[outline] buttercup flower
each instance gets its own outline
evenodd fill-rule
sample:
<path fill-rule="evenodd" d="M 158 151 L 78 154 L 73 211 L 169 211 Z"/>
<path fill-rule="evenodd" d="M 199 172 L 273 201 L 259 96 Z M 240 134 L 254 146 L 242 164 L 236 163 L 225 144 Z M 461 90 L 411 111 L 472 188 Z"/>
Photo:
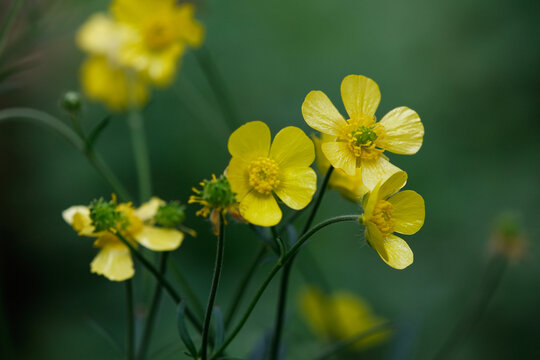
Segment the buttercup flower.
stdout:
<path fill-rule="evenodd" d="M 425 217 L 425 206 L 423 198 L 416 192 L 409 190 L 398 192 L 405 184 L 407 179 L 407 173 L 400 171 L 391 176 L 383 183 L 377 184 L 371 193 L 367 194 L 363 201 L 364 213 L 361 218 L 361 222 L 366 228 L 365 235 L 368 242 L 378 253 L 383 260 L 390 266 L 397 269 L 403 269 L 413 263 L 413 254 L 407 243 L 401 238 L 395 235 L 394 232 L 407 235 L 411 235 L 415 233 L 423 226 Z"/>
<path fill-rule="evenodd" d="M 354 202 L 361 202 L 363 195 L 369 191 L 362 181 L 362 177 L 359 171 L 353 176 L 348 176 L 343 170 L 335 168 L 329 180 L 329 186 L 339 191 L 340 194 L 347 199 Z M 311 136 L 315 145 L 316 157 L 316 162 L 320 172 L 324 174 L 329 170 L 330 163 L 324 154 L 321 149 L 321 144 L 330 141 L 334 141 L 334 137 L 326 134 L 322 134 L 320 139 L 315 136 Z"/>
<path fill-rule="evenodd" d="M 283 129 L 276 135 L 272 144 L 270 130 L 265 123 L 258 121 L 252 121 L 242 126 L 232 133 L 229 139 L 228 148 L 232 158 L 229 164 L 227 174 L 229 181 L 239 203 L 240 214 L 248 221 L 256 225 L 265 226 L 273 226 L 279 223 L 282 217 L 282 212 L 273 194 L 277 195 L 279 199 L 292 209 L 298 210 L 303 208 L 309 204 L 316 189 L 316 174 L 310 167 L 315 157 L 313 142 L 297 127 L 287 127 Z"/>
<path fill-rule="evenodd" d="M 400 169 L 390 163 L 384 155 L 384 151 L 408 155 L 416 153 L 421 148 L 424 132 L 424 128 L 417 113 L 406 107 L 398 107 L 391 111 L 382 118 L 380 122 L 376 122 L 375 112 L 379 104 L 381 95 L 378 86 L 373 80 L 361 75 L 349 75 L 342 81 L 340 94 L 350 119 L 345 120 L 325 94 L 320 91 L 311 91 L 306 97 L 302 105 L 302 111 L 304 118 L 308 125 L 324 134 L 330 135 L 334 137 L 333 141 L 324 142 L 321 147 L 326 157 L 335 168 L 342 169 L 348 176 L 353 176 L 360 170 L 364 184 L 371 190 L 380 181 L 384 180 Z"/>
<path fill-rule="evenodd" d="M 135 69 L 157 85 L 166 85 L 172 80 L 175 74 L 178 60 L 183 54 L 187 46 L 197 47 L 201 45 L 204 37 L 204 30 L 201 24 L 194 19 L 194 6 L 190 4 L 177 4 L 177 0 L 114 0 L 110 7 L 115 18 L 119 23 L 124 24 L 132 28 L 135 32 L 122 45 L 120 52 L 120 58 L 122 63 Z"/>
<path fill-rule="evenodd" d="M 308 287 L 301 292 L 299 298 L 299 307 L 304 319 L 313 333 L 324 340 L 332 342 L 349 339 L 384 323 L 385 320 L 375 315 L 367 302 L 353 293 L 343 291 L 335 292 L 327 296 L 317 288 L 313 287 Z M 353 346 L 357 351 L 380 343 L 386 340 L 389 335 L 389 330 L 382 330 L 355 342 Z"/>
<path fill-rule="evenodd" d="M 154 216 L 167 204 L 161 199 L 155 197 L 135 210 L 130 203 L 116 204 L 115 200 L 107 202 L 101 199 L 93 202 L 90 206 L 73 206 L 61 213 L 64 219 L 79 235 L 97 238 L 93 245 L 101 250 L 91 263 L 91 272 L 99 274 L 113 281 L 125 281 L 134 275 L 133 263 L 129 249 L 115 234 L 120 234 L 135 246 L 140 244 L 151 250 L 158 251 L 170 251 L 179 247 L 183 240 L 184 234 L 174 228 L 156 227 Z"/>

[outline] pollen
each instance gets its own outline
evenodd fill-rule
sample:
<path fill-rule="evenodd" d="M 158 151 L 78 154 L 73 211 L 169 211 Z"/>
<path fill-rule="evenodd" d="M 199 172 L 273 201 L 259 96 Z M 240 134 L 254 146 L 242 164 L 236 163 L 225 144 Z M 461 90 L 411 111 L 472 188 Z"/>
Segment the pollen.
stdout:
<path fill-rule="evenodd" d="M 260 157 L 251 162 L 248 168 L 249 179 L 249 183 L 255 190 L 261 194 L 266 195 L 270 194 L 272 190 L 275 190 L 279 186 L 280 182 L 278 178 L 279 174 L 279 168 L 277 163 L 272 159 L 264 157 Z"/>
<path fill-rule="evenodd" d="M 387 201 L 383 200 L 379 200 L 376 204 L 372 216 L 369 220 L 376 225 L 383 235 L 383 237 L 393 232 L 395 225 L 395 221 L 392 217 L 393 213 L 393 207 L 391 203 Z"/>
<path fill-rule="evenodd" d="M 347 140 L 349 148 L 357 158 L 361 158 L 363 160 L 373 160 L 378 159 L 380 155 L 384 152 L 384 148 L 382 148 L 385 132 L 383 128 L 377 125 L 371 126 L 360 126 L 347 133 Z"/>

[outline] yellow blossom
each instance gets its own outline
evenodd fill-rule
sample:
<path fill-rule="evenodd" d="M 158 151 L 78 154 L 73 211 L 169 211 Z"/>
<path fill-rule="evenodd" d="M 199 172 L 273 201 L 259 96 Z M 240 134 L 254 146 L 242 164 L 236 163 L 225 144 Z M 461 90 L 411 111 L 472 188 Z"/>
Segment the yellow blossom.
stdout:
<path fill-rule="evenodd" d="M 308 205 L 311 200 L 316 189 L 316 174 L 310 167 L 315 157 L 313 142 L 297 127 L 287 127 L 283 129 L 276 135 L 272 144 L 270 130 L 265 123 L 258 121 L 252 121 L 242 126 L 232 133 L 229 139 L 228 148 L 232 158 L 229 164 L 227 174 L 229 181 L 239 203 L 240 214 L 248 221 L 256 225 L 265 226 L 273 226 L 279 223 L 282 217 L 282 212 L 273 194 L 291 208 L 297 210 L 301 209 Z"/>
<path fill-rule="evenodd" d="M 369 191 L 362 181 L 361 173 L 357 172 L 354 176 L 350 176 L 340 169 L 334 169 L 334 170 L 329 180 L 329 186 L 339 191 L 340 194 L 347 199 L 354 202 L 361 202 L 363 195 Z M 334 140 L 332 136 L 326 134 L 322 134 L 320 139 L 315 136 L 311 136 L 315 145 L 316 155 L 316 160 L 319 171 L 323 174 L 327 172 L 330 166 L 330 163 L 324 154 L 321 149 L 321 143 L 322 143 Z"/>
<path fill-rule="evenodd" d="M 364 213 L 361 220 L 366 229 L 365 235 L 368 242 L 378 253 L 383 260 L 390 266 L 397 269 L 403 269 L 413 263 L 413 254 L 407 243 L 401 238 L 395 235 L 394 232 L 407 235 L 411 235 L 415 233 L 423 226 L 425 217 L 425 206 L 423 198 L 416 192 L 409 190 L 398 192 L 405 184 L 407 180 L 407 173 L 400 171 L 391 176 L 384 182 L 377 184 L 371 193 L 367 194 L 363 202 Z"/>
<path fill-rule="evenodd" d="M 400 169 L 390 163 L 383 153 L 387 151 L 399 154 L 414 154 L 420 149 L 423 140 L 424 128 L 417 113 L 407 107 L 398 107 L 386 114 L 380 122 L 376 122 L 375 113 L 380 101 L 381 96 L 378 86 L 373 80 L 361 75 L 348 75 L 341 83 L 341 96 L 349 117 L 347 120 L 343 117 L 324 93 L 320 91 L 311 91 L 306 97 L 302 105 L 302 111 L 304 118 L 308 125 L 322 133 L 335 137 L 333 141 L 324 142 L 321 147 L 323 152 L 331 164 L 336 168 L 341 169 L 349 176 L 353 176 L 360 170 L 365 185 L 371 190 L 380 181 L 384 180 Z"/>
<path fill-rule="evenodd" d="M 96 225 L 91 216 L 91 208 L 86 206 L 73 206 L 61 213 L 64 219 L 79 235 L 97 238 L 94 242 L 94 247 L 101 249 L 91 263 L 91 272 L 99 274 L 113 281 L 125 281 L 134 275 L 133 263 L 129 249 L 114 233 L 119 233 L 134 246 L 140 244 L 153 251 L 170 251 L 180 247 L 185 234 L 175 229 L 154 226 L 154 217 L 166 202 L 155 197 L 135 210 L 130 202 L 116 205 L 113 210 L 118 217 L 113 229 L 96 231 Z"/>
<path fill-rule="evenodd" d="M 114 0 L 111 5 L 111 10 L 116 20 L 120 23 L 128 26 L 134 30 L 134 36 L 129 37 L 122 45 L 120 52 L 121 63 L 135 69 L 156 85 L 165 85 L 171 82 L 174 77 L 178 64 L 178 60 L 184 53 L 187 46 L 197 47 L 201 45 L 204 37 L 204 29 L 201 24 L 194 19 L 194 6 L 190 4 L 178 4 L 176 0 Z"/>
<path fill-rule="evenodd" d="M 327 295 L 315 287 L 308 287 L 301 292 L 299 298 L 299 306 L 301 313 L 312 332 L 322 339 L 333 342 L 337 341 L 350 339 L 357 335 L 364 333 L 384 323 L 385 320 L 375 315 L 367 302 L 355 294 L 345 291 L 340 291 Z M 357 351 L 380 343 L 386 340 L 389 335 L 389 330 L 381 330 L 355 342 L 353 346 Z"/>

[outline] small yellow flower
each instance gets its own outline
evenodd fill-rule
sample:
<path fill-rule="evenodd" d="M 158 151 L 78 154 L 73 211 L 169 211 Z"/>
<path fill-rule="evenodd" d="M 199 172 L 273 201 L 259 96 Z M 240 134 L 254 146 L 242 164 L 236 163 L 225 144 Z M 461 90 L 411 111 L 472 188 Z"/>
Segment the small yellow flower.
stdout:
<path fill-rule="evenodd" d="M 63 218 L 81 236 L 95 237 L 94 246 L 100 249 L 97 255 L 91 263 L 91 272 L 104 276 L 112 281 L 125 281 L 134 275 L 133 263 L 129 249 L 114 233 L 119 233 L 136 247 L 138 243 L 153 251 L 170 251 L 180 247 L 185 234 L 173 228 L 166 228 L 154 226 L 154 217 L 166 202 L 155 197 L 135 210 L 130 203 L 117 204 L 95 201 L 91 207 L 83 206 L 72 206 L 62 213 Z M 97 206 L 101 207 L 100 211 L 96 211 Z"/>
<path fill-rule="evenodd" d="M 375 315 L 367 302 L 353 293 L 343 291 L 335 292 L 327 296 L 320 289 L 313 287 L 308 287 L 301 292 L 299 298 L 299 308 L 306 322 L 313 333 L 324 340 L 332 342 L 349 339 L 384 323 L 385 320 Z M 381 330 L 354 343 L 354 349 L 359 350 L 376 345 L 386 340 L 390 334 L 389 330 Z"/>
<path fill-rule="evenodd" d="M 115 18 L 119 23 L 127 25 L 134 30 L 135 35 L 128 38 L 122 45 L 120 52 L 120 56 L 122 64 L 132 67 L 149 79 L 156 85 L 166 85 L 172 81 L 176 72 L 178 60 L 184 53 L 187 46 L 197 47 L 201 45 L 204 37 L 204 29 L 201 24 L 194 19 L 194 6 L 190 4 L 178 4 L 176 0 L 114 0 L 111 5 L 111 10 Z"/>
<path fill-rule="evenodd" d="M 240 214 L 251 223 L 262 226 L 273 226 L 279 223 L 282 217 L 282 212 L 273 194 L 277 195 L 281 201 L 291 208 L 297 210 L 301 209 L 308 205 L 316 190 L 316 174 L 310 167 L 315 157 L 313 142 L 297 127 L 287 127 L 283 129 L 276 135 L 272 144 L 270 130 L 265 123 L 258 121 L 252 121 L 242 126 L 232 133 L 229 139 L 228 148 L 232 158 L 228 167 L 227 174 L 229 181 L 239 203 Z"/>
<path fill-rule="evenodd" d="M 340 194 L 347 199 L 354 202 L 361 202 L 363 195 L 369 191 L 362 181 L 361 173 L 357 172 L 354 176 L 350 176 L 340 169 L 334 169 L 329 181 L 329 186 L 339 191 Z M 324 154 L 321 149 L 321 144 L 329 141 L 333 141 L 334 137 L 326 134 L 322 134 L 320 139 L 315 136 L 311 136 L 315 145 L 316 155 L 316 160 L 319 170 L 323 175 L 327 172 L 330 166 L 330 163 Z"/>
<path fill-rule="evenodd" d="M 361 172 L 364 184 L 371 190 L 380 181 L 384 180 L 400 169 L 390 163 L 383 153 L 387 151 L 399 154 L 414 154 L 421 148 L 424 132 L 424 128 L 417 113 L 406 107 L 398 107 L 391 111 L 382 118 L 380 122 L 376 122 L 375 113 L 380 101 L 380 92 L 378 86 L 373 80 L 361 75 L 349 75 L 342 81 L 340 94 L 350 119 L 345 120 L 326 95 L 320 91 L 311 91 L 306 97 L 302 105 L 302 111 L 304 118 L 308 125 L 324 134 L 333 135 L 334 141 L 323 142 L 322 147 L 323 152 L 334 167 L 341 169 L 349 176 L 354 176 L 357 172 L 357 168 Z"/>
<path fill-rule="evenodd" d="M 365 235 L 368 242 L 388 265 L 396 269 L 403 269 L 413 263 L 413 254 L 407 243 L 401 238 L 395 235 L 394 232 L 407 235 L 411 235 L 417 232 L 423 226 L 425 218 L 425 206 L 423 198 L 416 192 L 409 190 L 398 192 L 405 184 L 407 180 L 407 173 L 400 171 L 391 176 L 384 182 L 377 184 L 371 193 L 367 194 L 363 202 L 364 213 L 361 218 L 362 223 L 366 228 Z"/>

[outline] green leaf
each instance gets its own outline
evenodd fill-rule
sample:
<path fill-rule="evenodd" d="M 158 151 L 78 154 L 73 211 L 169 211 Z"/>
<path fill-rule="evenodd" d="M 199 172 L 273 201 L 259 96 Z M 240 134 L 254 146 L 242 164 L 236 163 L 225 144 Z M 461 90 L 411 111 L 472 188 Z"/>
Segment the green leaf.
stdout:
<path fill-rule="evenodd" d="M 215 307 L 213 310 L 213 315 L 215 322 L 215 341 L 214 348 L 218 348 L 223 344 L 225 335 L 224 318 L 221 310 L 220 307 Z"/>
<path fill-rule="evenodd" d="M 196 348 L 193 342 L 185 324 L 185 311 L 186 309 L 185 304 L 182 300 L 178 307 L 177 322 L 178 331 L 181 339 L 184 344 L 192 357 L 195 358 L 198 356 Z"/>
<path fill-rule="evenodd" d="M 107 126 L 110 122 L 111 116 L 108 116 L 103 119 L 94 127 L 89 135 L 86 140 L 86 149 L 88 150 L 92 150 L 94 146 L 94 144 L 98 137 L 101 133 Z"/>

